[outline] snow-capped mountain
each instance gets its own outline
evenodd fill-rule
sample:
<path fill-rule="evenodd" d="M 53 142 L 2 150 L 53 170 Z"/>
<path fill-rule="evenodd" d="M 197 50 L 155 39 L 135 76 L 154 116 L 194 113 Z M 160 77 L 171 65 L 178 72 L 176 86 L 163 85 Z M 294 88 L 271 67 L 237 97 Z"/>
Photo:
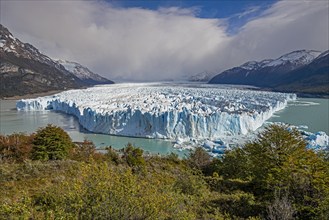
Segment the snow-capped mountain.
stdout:
<path fill-rule="evenodd" d="M 201 72 L 189 77 L 188 78 L 189 81 L 196 82 L 207 82 L 215 75 L 216 75 L 215 73 L 204 71 L 205 72 Z"/>
<path fill-rule="evenodd" d="M 21 41 L 13 36 L 7 28 L 0 24 L 0 82 L 1 80 L 0 89 L 0 97 L 8 97 L 18 95 L 23 95 L 43 92 L 65 90 L 71 88 L 80 88 L 96 84 L 113 83 L 112 81 L 105 82 L 103 77 L 92 75 L 96 79 L 94 80 L 84 80 L 80 79 L 80 75 L 76 75 L 65 69 L 65 67 L 56 61 L 43 54 L 36 48 L 30 44 L 21 42 Z M 96 80 L 97 79 L 101 79 L 101 81 Z"/>
<path fill-rule="evenodd" d="M 56 68 L 60 68 L 57 63 L 47 56 L 39 52 L 39 50 L 30 44 L 21 42 L 20 40 L 16 38 L 11 34 L 7 28 L 0 24 L 0 50 L 2 55 L 10 54 L 15 56 L 19 58 L 29 59 L 32 60 L 49 65 L 55 66 Z"/>
<path fill-rule="evenodd" d="M 268 59 L 260 61 L 250 61 L 245 63 L 240 66 L 229 69 L 217 75 L 210 80 L 209 83 L 216 84 L 240 84 L 257 86 L 259 87 L 276 88 L 287 83 L 293 83 L 291 80 L 293 79 L 297 81 L 303 80 L 303 77 L 310 76 L 307 74 L 296 74 L 297 71 L 306 67 L 312 64 L 312 69 L 316 68 L 316 60 L 322 56 L 323 60 L 319 66 L 327 66 L 322 72 L 324 75 L 329 74 L 328 68 L 328 51 L 322 53 L 318 51 L 310 50 L 299 50 L 283 55 L 276 59 Z M 294 92 L 299 92 L 302 88 L 295 89 L 290 91 Z M 313 86 L 317 86 L 317 81 L 314 81 Z M 319 81 L 318 83 L 322 84 L 323 82 Z M 294 76 L 300 76 L 298 78 Z"/>
<path fill-rule="evenodd" d="M 321 53 L 320 51 L 310 50 L 297 50 L 299 51 L 294 51 L 290 53 L 284 55 L 276 59 L 266 59 L 259 62 L 255 61 L 250 61 L 243 64 L 240 67 L 247 70 L 257 70 L 261 68 L 270 67 L 277 67 L 286 65 L 299 67 L 308 64 L 318 57 Z"/>
<path fill-rule="evenodd" d="M 290 72 L 284 79 L 282 83 L 275 86 L 275 89 L 281 91 L 297 91 L 305 93 L 316 93 L 328 97 L 329 95 L 329 50 L 327 50 L 319 55 L 319 56 L 310 63 L 302 67 Z"/>
<path fill-rule="evenodd" d="M 285 65 L 293 65 L 297 67 L 302 66 L 308 64 L 313 61 L 316 57 L 318 57 L 321 53 L 320 51 L 308 50 L 300 50 L 298 51 L 294 51 L 290 53 L 286 54 L 282 56 L 277 59 L 273 60 L 262 66 L 260 67 L 273 67 Z"/>
<path fill-rule="evenodd" d="M 113 82 L 99 75 L 94 73 L 87 68 L 76 62 L 69 61 L 65 60 L 57 60 L 57 64 L 58 63 L 63 66 L 68 71 L 73 74 L 81 80 L 87 83 L 104 84 L 109 84 L 113 83 Z"/>
<path fill-rule="evenodd" d="M 320 59 L 324 57 L 327 57 L 329 54 L 329 50 L 328 50 L 324 52 L 319 55 L 316 59 Z"/>

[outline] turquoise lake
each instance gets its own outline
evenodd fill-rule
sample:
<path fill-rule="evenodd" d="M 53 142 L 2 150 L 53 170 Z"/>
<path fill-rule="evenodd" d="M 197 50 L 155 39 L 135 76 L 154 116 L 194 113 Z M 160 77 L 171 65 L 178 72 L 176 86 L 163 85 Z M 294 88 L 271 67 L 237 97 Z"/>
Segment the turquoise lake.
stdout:
<path fill-rule="evenodd" d="M 89 133 L 81 127 L 75 117 L 61 113 L 50 111 L 17 111 L 15 108 L 16 101 L 12 100 L 0 100 L 0 134 L 11 134 L 16 132 L 33 133 L 40 127 L 44 127 L 48 124 L 53 124 L 62 127 L 71 137 L 75 141 L 92 140 L 97 147 L 113 146 L 113 148 L 120 149 L 124 147 L 129 143 L 141 148 L 153 154 L 158 154 L 165 155 L 173 152 L 182 156 L 188 152 L 182 152 L 172 147 L 174 142 L 170 141 L 140 138 L 122 137 L 109 135 Z M 329 115 L 328 111 L 329 107 L 329 99 L 302 98 L 298 98 L 297 101 L 289 102 L 288 106 L 283 110 L 276 113 L 272 118 L 267 121 L 272 122 L 283 122 L 299 126 L 308 126 L 304 130 L 312 132 L 323 131 L 329 134 Z"/>

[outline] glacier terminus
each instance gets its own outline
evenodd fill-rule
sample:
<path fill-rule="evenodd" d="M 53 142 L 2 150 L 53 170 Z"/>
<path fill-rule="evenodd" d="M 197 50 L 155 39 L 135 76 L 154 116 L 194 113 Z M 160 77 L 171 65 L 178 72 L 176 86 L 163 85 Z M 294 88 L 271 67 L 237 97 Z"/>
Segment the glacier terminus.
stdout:
<path fill-rule="evenodd" d="M 225 136 L 244 135 L 254 131 L 258 128 L 277 111 L 286 107 L 288 101 L 296 99 L 296 94 L 249 90 L 243 87 L 239 88 L 221 85 L 192 84 L 176 83 L 123 83 L 119 84 L 95 86 L 91 88 L 65 91 L 54 95 L 32 99 L 24 99 L 17 102 L 16 106 L 18 110 L 32 111 L 39 110 L 54 110 L 76 116 L 83 127 L 90 132 L 116 135 L 149 138 L 158 138 L 176 140 L 198 140 L 202 139 L 215 140 Z"/>

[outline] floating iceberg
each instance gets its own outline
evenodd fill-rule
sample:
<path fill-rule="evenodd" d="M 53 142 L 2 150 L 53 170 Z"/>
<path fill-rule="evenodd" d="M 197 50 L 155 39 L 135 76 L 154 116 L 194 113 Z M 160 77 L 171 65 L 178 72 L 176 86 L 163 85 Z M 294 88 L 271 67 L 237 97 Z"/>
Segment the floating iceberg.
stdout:
<path fill-rule="evenodd" d="M 127 136 L 154 138 L 179 139 L 204 139 L 215 140 L 223 136 L 243 135 L 256 130 L 277 111 L 282 109 L 286 106 L 288 101 L 296 99 L 296 95 L 292 94 L 257 91 L 218 86 L 177 84 L 145 83 L 141 84 L 119 84 L 99 86 L 80 90 L 70 90 L 51 96 L 41 97 L 34 99 L 19 100 L 16 105 L 18 110 L 55 110 L 76 116 L 82 126 L 91 132 Z"/>
<path fill-rule="evenodd" d="M 315 133 L 303 132 L 305 139 L 307 142 L 308 143 L 307 148 L 312 149 L 316 151 L 320 151 L 324 150 L 329 151 L 329 136 L 324 132 L 320 131 Z"/>

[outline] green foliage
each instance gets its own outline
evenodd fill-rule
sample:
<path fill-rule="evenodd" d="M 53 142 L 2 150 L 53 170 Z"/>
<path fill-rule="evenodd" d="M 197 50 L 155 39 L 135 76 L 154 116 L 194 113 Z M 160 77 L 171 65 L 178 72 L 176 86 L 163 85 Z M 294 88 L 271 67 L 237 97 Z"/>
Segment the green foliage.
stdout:
<path fill-rule="evenodd" d="M 196 149 L 189 154 L 187 161 L 189 165 L 193 168 L 196 168 L 202 170 L 206 168 L 211 162 L 212 161 L 212 157 L 201 147 L 197 147 Z"/>
<path fill-rule="evenodd" d="M 262 184 L 266 182 L 269 178 L 272 180 L 281 180 L 281 175 L 279 171 L 282 166 L 290 159 L 292 155 L 297 156 L 301 153 L 305 152 L 306 143 L 304 141 L 296 130 L 290 131 L 285 127 L 283 127 L 276 125 L 274 125 L 267 128 L 264 132 L 259 135 L 258 140 L 255 141 L 246 145 L 244 149 L 248 157 L 248 166 L 246 170 L 252 177 L 255 184 Z M 302 157 L 297 158 L 291 158 L 294 159 L 302 159 Z"/>
<path fill-rule="evenodd" d="M 248 158 L 247 154 L 244 149 L 238 148 L 234 149 L 234 150 L 226 152 L 222 161 L 219 161 L 219 173 L 225 178 L 235 179 L 240 178 L 245 180 L 249 178 L 250 175 L 248 169 L 247 171 L 248 165 Z"/>
<path fill-rule="evenodd" d="M 62 160 L 64 161 L 33 161 L 27 164 L 18 164 L 14 166 L 3 166 L 6 164 L 0 164 L 0 168 L 5 171 L 7 177 L 0 180 L 3 187 L 0 191 L 1 195 L 0 202 L 0 218 L 7 219 L 20 217 L 38 219 L 146 219 L 193 219 L 200 218 L 204 215 L 214 219 L 212 214 L 204 211 L 200 203 L 210 195 L 200 176 L 196 176 L 186 171 L 181 167 L 176 168 L 172 167 L 165 172 L 149 167 L 149 171 L 143 175 L 135 174 L 128 165 L 122 165 L 116 166 L 111 163 L 98 161 L 76 162 Z M 181 175 L 195 187 L 194 193 L 184 192 L 176 186 Z M 157 163 L 165 165 L 168 161 L 160 159 Z M 16 186 L 12 185 L 13 180 Z"/>
<path fill-rule="evenodd" d="M 232 218 L 237 218 L 237 217 L 246 219 L 249 217 L 257 217 L 258 214 L 260 209 L 253 194 L 239 191 L 235 191 L 237 192 L 232 192 L 229 194 L 219 194 L 215 199 L 208 202 L 207 205 L 210 206 L 215 207 L 219 207 L 219 208 L 222 213 L 224 212 L 228 214 Z"/>
<path fill-rule="evenodd" d="M 189 173 L 191 172 L 182 173 L 176 180 L 175 185 L 174 187 L 180 192 L 189 195 L 195 195 L 199 197 L 201 197 L 207 190 L 207 186 L 204 181 L 200 173 L 199 174 L 194 172 Z"/>
<path fill-rule="evenodd" d="M 205 178 L 205 180 L 211 189 L 211 190 L 219 192 L 222 192 L 227 194 L 236 191 L 248 191 L 248 190 L 250 187 L 250 181 L 246 180 L 238 179 L 227 179 L 222 177 L 222 176 L 215 175 L 211 177 L 209 177 L 209 176 Z"/>
<path fill-rule="evenodd" d="M 205 176 L 218 176 L 220 172 L 221 168 L 224 165 L 220 162 L 222 161 L 218 158 L 212 158 L 212 159 L 209 164 L 205 165 L 207 166 L 204 166 L 202 170 Z"/>
<path fill-rule="evenodd" d="M 288 128 L 276 125 L 272 125 L 259 135 L 258 139 L 247 144 L 241 149 L 236 149 L 226 154 L 222 162 L 221 173 L 225 179 L 231 179 L 240 178 L 246 181 L 250 181 L 249 187 L 242 190 L 253 193 L 259 202 L 260 200 L 264 206 L 272 204 L 276 201 L 275 192 L 280 191 L 287 193 L 287 200 L 296 208 L 295 217 L 302 219 L 316 219 L 324 212 L 323 208 L 319 208 L 328 197 L 329 183 L 329 178 L 328 165 L 323 158 L 317 155 L 312 151 L 305 148 L 306 144 L 296 130 L 288 130 Z"/>
<path fill-rule="evenodd" d="M 12 219 L 29 219 L 30 215 L 31 217 L 32 215 L 30 208 L 32 207 L 32 202 L 31 197 L 29 197 L 25 195 L 24 194 L 21 198 L 12 203 L 5 202 L 1 204 L 0 205 L 0 219 L 8 219 L 9 215 L 11 218 Z"/>
<path fill-rule="evenodd" d="M 128 144 L 124 150 L 123 154 L 123 158 L 127 163 L 130 167 L 144 167 L 145 163 L 145 161 L 143 157 L 143 150 L 140 148 L 135 148 L 132 144 L 128 143 Z"/>
<path fill-rule="evenodd" d="M 81 161 L 87 161 L 93 159 L 93 160 L 97 160 L 101 159 L 104 155 L 96 151 L 96 148 L 92 141 L 85 140 L 81 143 L 76 143 L 74 147 L 72 148 L 71 149 L 69 153 L 69 158 L 74 160 Z"/>
<path fill-rule="evenodd" d="M 68 156 L 70 149 L 74 147 L 74 144 L 69 136 L 64 130 L 59 127 L 51 125 L 48 125 L 44 128 L 40 128 L 37 132 L 34 138 L 33 142 L 32 155 L 32 159 L 37 160 L 58 160 L 66 158 Z"/>
<path fill-rule="evenodd" d="M 28 136 L 24 135 L 0 136 L 1 155 L 0 166 L 0 219 L 250 219 L 326 219 L 329 215 L 329 163 L 326 154 L 317 154 L 310 150 L 305 149 L 305 143 L 296 131 L 275 125 L 269 127 L 254 141 L 241 148 L 234 149 L 226 154 L 223 159 L 213 159 L 202 149 L 197 149 L 191 153 L 189 158 L 181 160 L 174 153 L 164 157 L 156 156 L 143 156 L 143 150 L 134 147 L 130 144 L 119 153 L 110 147 L 104 155 L 97 152 L 92 142 L 87 141 L 74 145 L 64 132 L 53 126 L 40 129 L 36 135 Z M 39 160 L 29 160 L 29 156 Z"/>
<path fill-rule="evenodd" d="M 165 157 L 168 161 L 173 163 L 175 164 L 179 164 L 181 161 L 178 155 L 172 152 Z"/>
<path fill-rule="evenodd" d="M 107 148 L 106 149 L 105 157 L 108 161 L 112 162 L 117 165 L 122 162 L 121 161 L 121 160 L 117 152 L 113 149 L 111 148 L 113 147 L 109 147 Z"/>
<path fill-rule="evenodd" d="M 80 177 L 64 181 L 57 186 L 47 190 L 46 194 L 42 193 L 37 196 L 38 206 L 45 212 L 50 212 L 54 213 L 54 217 L 88 219 L 149 219 L 163 219 L 167 216 L 172 216 L 181 215 L 187 218 L 191 216 L 183 210 L 178 209 L 179 204 L 184 206 L 182 197 L 172 191 L 170 187 L 161 185 L 161 182 L 150 180 L 140 179 L 132 173 L 130 169 L 117 170 L 109 167 L 106 163 L 101 163 L 97 164 L 83 164 L 78 171 Z"/>

